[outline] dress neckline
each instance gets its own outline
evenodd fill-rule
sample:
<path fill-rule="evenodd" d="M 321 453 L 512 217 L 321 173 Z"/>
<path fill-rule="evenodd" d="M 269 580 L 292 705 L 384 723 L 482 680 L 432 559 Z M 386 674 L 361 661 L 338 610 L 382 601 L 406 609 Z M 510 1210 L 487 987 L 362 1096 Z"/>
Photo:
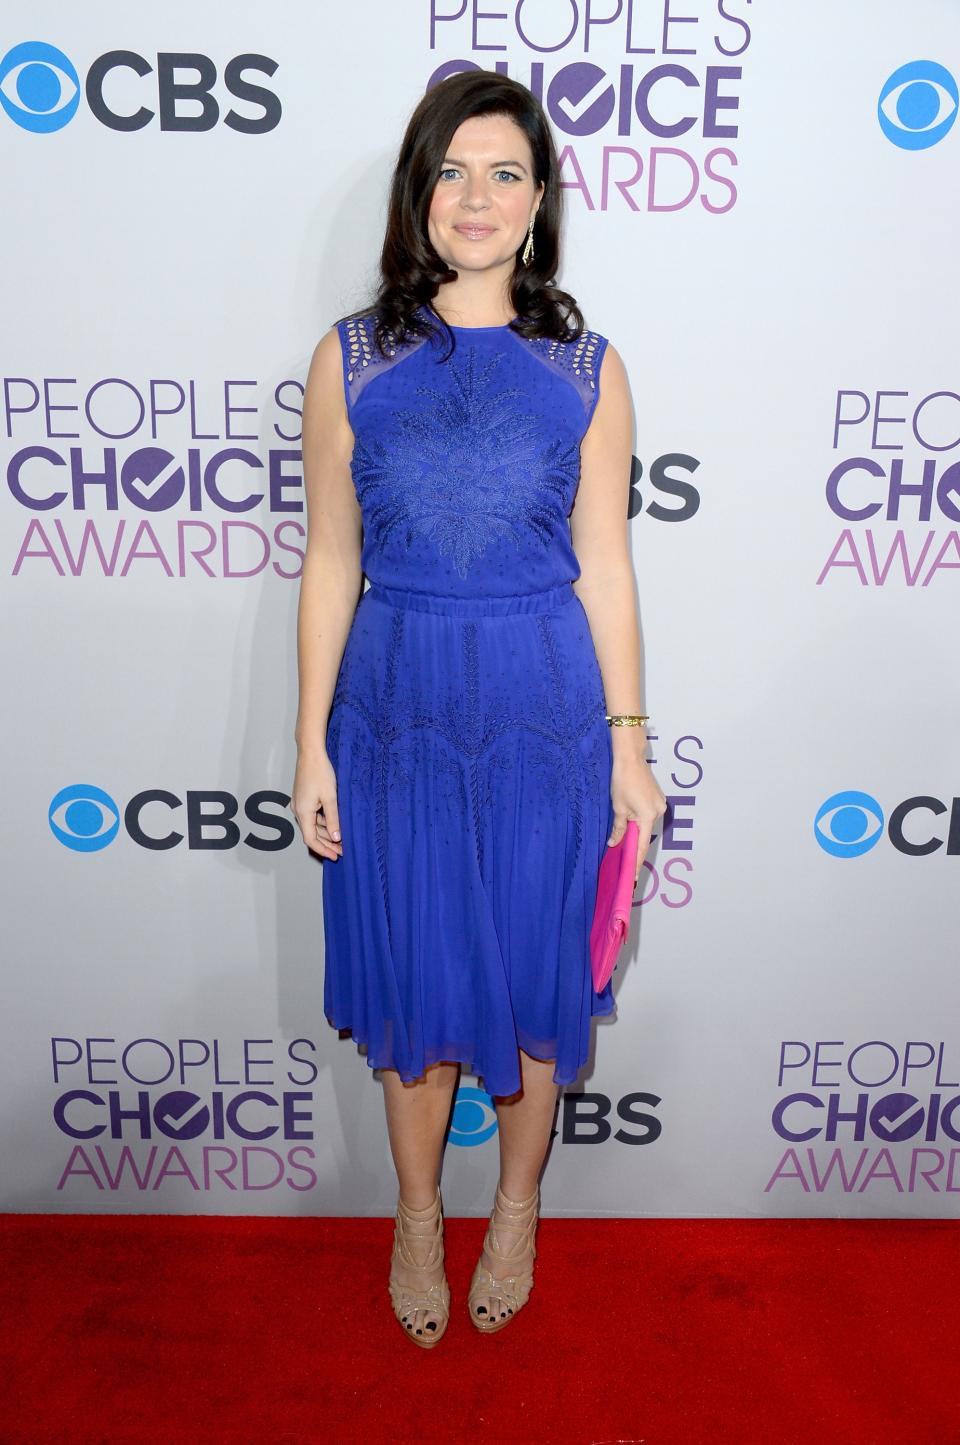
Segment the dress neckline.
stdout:
<path fill-rule="evenodd" d="M 516 315 L 510 322 L 492 326 L 461 326 L 448 322 L 430 306 L 424 306 L 424 310 L 455 332 L 493 332 L 506 330 L 517 319 Z"/>

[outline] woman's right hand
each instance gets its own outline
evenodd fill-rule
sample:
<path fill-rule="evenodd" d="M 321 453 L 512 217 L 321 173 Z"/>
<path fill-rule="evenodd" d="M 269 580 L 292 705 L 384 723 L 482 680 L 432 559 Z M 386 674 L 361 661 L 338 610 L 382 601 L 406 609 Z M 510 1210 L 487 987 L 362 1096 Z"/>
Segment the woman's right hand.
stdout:
<path fill-rule="evenodd" d="M 337 783 L 333 766 L 325 749 L 314 754 L 299 752 L 290 806 L 298 822 L 304 841 L 309 849 L 324 858 L 335 860 L 343 855 L 337 800 Z"/>

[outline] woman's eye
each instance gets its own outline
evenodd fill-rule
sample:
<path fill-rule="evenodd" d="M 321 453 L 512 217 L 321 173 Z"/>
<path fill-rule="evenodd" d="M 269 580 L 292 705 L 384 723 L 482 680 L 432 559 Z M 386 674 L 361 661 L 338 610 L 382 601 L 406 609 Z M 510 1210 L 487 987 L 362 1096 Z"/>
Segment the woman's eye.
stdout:
<path fill-rule="evenodd" d="M 514 173 L 501 169 L 494 173 L 498 177 L 505 177 L 510 181 L 518 181 L 520 178 Z M 453 175 L 455 177 L 458 173 L 456 168 L 445 168 L 439 173 L 440 179 Z"/>

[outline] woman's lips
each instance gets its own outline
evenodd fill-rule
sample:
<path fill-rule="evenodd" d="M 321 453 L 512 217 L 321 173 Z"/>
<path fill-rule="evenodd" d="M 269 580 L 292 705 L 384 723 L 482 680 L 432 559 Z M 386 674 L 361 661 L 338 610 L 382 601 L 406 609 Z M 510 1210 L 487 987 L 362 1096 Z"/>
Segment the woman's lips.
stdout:
<path fill-rule="evenodd" d="M 470 239 L 481 239 L 493 233 L 494 227 L 479 225 L 462 224 L 454 227 L 459 233 Z"/>

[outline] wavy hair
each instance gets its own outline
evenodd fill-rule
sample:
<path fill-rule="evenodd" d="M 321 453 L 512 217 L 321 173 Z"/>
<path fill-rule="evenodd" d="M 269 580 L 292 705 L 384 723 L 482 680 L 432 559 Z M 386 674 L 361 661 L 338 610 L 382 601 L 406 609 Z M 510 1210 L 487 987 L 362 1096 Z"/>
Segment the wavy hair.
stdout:
<path fill-rule="evenodd" d="M 586 324 L 574 298 L 554 284 L 560 261 L 560 236 L 563 212 L 558 159 L 547 117 L 531 90 L 509 77 L 485 70 L 466 70 L 449 75 L 426 92 L 411 115 L 401 143 L 390 186 L 387 222 L 379 261 L 380 281 L 373 303 L 341 319 L 376 316 L 375 337 L 379 349 L 412 336 L 448 337 L 452 349 L 456 341 L 448 325 L 437 315 L 438 324 L 417 314 L 419 307 L 430 304 L 443 284 L 456 279 L 458 274 L 441 259 L 429 240 L 427 224 L 432 195 L 452 137 L 462 122 L 475 115 L 503 114 L 525 133 L 531 149 L 535 187 L 544 186 L 534 226 L 534 257 L 524 265 L 517 250 L 509 295 L 517 318 L 509 324 L 519 335 L 573 340 L 581 336 Z"/>

